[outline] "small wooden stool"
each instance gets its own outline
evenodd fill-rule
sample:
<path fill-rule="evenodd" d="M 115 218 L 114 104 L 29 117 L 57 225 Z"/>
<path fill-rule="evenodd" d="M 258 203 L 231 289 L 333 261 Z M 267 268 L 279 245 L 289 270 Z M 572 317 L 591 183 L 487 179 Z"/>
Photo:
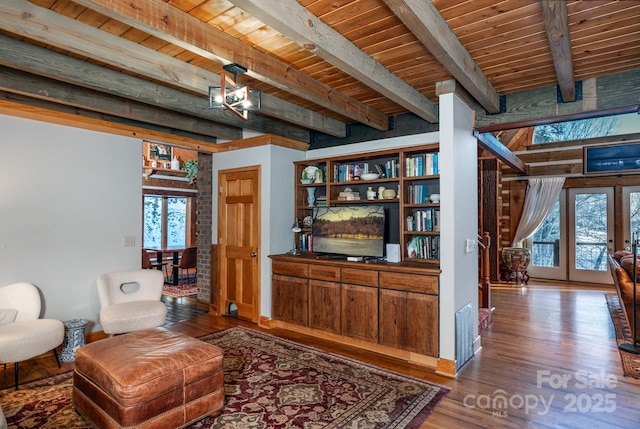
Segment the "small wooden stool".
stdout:
<path fill-rule="evenodd" d="M 155 328 L 111 337 L 83 346 L 77 350 L 74 374 L 73 403 L 76 410 L 98 428 L 181 428 L 208 415 L 216 416 L 220 414 L 224 403 L 223 366 L 223 353 L 219 348 L 191 337 L 162 328 Z"/>

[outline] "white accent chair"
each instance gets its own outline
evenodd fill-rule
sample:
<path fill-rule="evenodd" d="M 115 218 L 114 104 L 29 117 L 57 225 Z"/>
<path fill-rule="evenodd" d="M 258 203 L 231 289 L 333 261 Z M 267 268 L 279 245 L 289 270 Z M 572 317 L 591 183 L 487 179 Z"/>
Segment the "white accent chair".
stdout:
<path fill-rule="evenodd" d="M 141 270 L 120 271 L 102 274 L 97 279 L 97 287 L 101 309 L 99 314 L 104 333 L 110 335 L 114 335 L 152 328 L 163 325 L 166 319 L 167 307 L 161 300 L 164 278 L 162 271 L 141 269 Z"/>
<path fill-rule="evenodd" d="M 52 319 L 40 319 L 41 305 L 41 298 L 38 290 L 32 283 L 20 282 L 0 287 L 0 329 L 0 364 L 14 363 L 15 389 L 18 390 L 19 368 L 19 362 L 27 360 L 53 350 L 58 366 L 60 365 L 56 349 L 64 341 L 64 326 L 61 321 Z"/>

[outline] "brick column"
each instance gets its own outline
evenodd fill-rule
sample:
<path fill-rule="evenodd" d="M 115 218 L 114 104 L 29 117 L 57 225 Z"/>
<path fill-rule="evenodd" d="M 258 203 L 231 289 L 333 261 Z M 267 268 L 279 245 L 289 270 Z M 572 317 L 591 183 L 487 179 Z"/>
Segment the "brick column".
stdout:
<path fill-rule="evenodd" d="M 197 264 L 197 281 L 198 291 L 197 300 L 209 303 L 211 298 L 211 278 L 216 278 L 215 273 L 216 267 L 211 265 L 211 246 L 212 224 L 214 221 L 212 213 L 212 155 L 205 153 L 198 153 L 198 172 L 197 181 L 198 195 L 196 201 L 197 220 L 196 225 L 196 237 L 198 261 Z"/>

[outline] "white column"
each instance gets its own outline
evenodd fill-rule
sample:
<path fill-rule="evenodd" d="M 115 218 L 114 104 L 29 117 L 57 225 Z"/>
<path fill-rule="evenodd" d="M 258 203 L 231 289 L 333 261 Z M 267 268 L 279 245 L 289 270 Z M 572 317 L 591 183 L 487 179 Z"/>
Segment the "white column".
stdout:
<path fill-rule="evenodd" d="M 440 357 L 454 362 L 456 353 L 455 322 L 455 312 L 470 301 L 473 311 L 473 339 L 478 336 L 478 258 L 477 245 L 478 223 L 477 156 L 477 140 L 473 137 L 474 113 L 455 93 L 446 93 L 439 96 L 440 126 L 440 154 L 439 158 L 440 174 L 441 212 L 442 213 L 440 259 L 442 273 L 440 277 Z M 467 247 L 467 240 L 475 240 L 476 245 L 469 251 Z"/>

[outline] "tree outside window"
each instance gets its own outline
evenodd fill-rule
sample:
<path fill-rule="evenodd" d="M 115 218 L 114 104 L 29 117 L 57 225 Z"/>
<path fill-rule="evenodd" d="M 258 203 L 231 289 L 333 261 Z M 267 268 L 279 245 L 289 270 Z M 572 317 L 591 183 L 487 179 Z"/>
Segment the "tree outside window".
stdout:
<path fill-rule="evenodd" d="M 188 226 L 188 208 L 189 198 L 183 197 L 156 196 L 148 195 L 144 197 L 144 204 L 143 247 L 148 248 L 183 248 L 187 246 Z"/>

